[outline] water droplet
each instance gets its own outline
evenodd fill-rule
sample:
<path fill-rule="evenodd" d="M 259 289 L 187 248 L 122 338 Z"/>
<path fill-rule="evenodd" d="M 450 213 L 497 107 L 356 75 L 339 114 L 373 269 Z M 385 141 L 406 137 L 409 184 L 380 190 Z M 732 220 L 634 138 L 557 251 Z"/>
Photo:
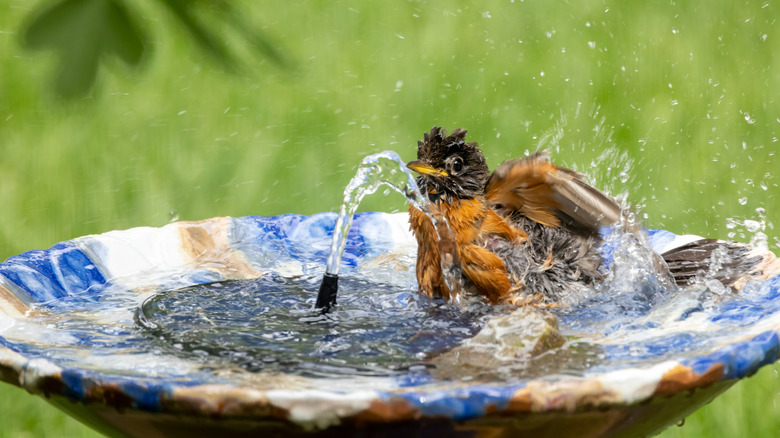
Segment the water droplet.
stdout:
<path fill-rule="evenodd" d="M 763 251 L 768 250 L 768 237 L 764 232 L 758 231 L 750 238 L 750 245 Z"/>
<path fill-rule="evenodd" d="M 723 285 L 719 280 L 712 278 L 705 280 L 704 283 L 708 291 L 715 295 L 726 297 L 731 293 L 731 289 Z M 722 266 L 722 262 L 714 261 L 710 268 L 711 273 L 717 272 L 720 268 Z M 713 259 L 717 259 L 717 256 L 713 254 Z M 722 256 L 724 258 L 726 257 L 725 252 Z"/>
<path fill-rule="evenodd" d="M 677 427 L 681 427 L 684 426 L 685 422 L 685 418 L 681 418 L 676 424 Z"/>
<path fill-rule="evenodd" d="M 744 224 L 748 232 L 754 233 L 764 228 L 761 222 L 753 220 L 746 220 L 745 219 Z"/>
<path fill-rule="evenodd" d="M 594 41 L 590 41 L 587 43 L 589 48 L 594 49 L 596 46 L 596 42 Z"/>
<path fill-rule="evenodd" d="M 738 201 L 740 205 L 746 205 L 748 200 L 748 198 L 746 197 L 741 197 L 743 198 L 739 198 Z"/>

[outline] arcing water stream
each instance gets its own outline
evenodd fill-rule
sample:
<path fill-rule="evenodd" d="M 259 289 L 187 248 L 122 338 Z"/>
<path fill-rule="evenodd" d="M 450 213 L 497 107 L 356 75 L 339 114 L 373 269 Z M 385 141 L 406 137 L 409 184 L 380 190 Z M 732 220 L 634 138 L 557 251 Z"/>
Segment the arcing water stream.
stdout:
<path fill-rule="evenodd" d="M 365 157 L 359 167 L 355 176 L 351 179 L 344 192 L 343 200 L 334 230 L 330 253 L 327 260 L 326 270 L 319 291 L 315 307 L 320 308 L 327 312 L 336 301 L 339 266 L 354 215 L 361 201 L 365 195 L 374 193 L 380 186 L 385 185 L 405 196 L 408 202 L 431 218 L 442 240 L 452 240 L 451 233 L 445 220 L 436 214 L 427 197 L 421 195 L 414 177 L 398 154 L 392 151 L 386 151 Z M 451 285 L 459 281 L 460 273 L 456 266 L 442 266 L 446 281 Z M 442 263 L 448 258 L 442 257 Z"/>

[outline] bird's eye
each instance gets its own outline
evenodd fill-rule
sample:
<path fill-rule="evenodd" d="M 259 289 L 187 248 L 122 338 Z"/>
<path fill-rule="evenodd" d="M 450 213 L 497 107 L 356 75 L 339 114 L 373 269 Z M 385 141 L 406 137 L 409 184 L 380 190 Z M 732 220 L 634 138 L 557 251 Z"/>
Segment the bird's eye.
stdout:
<path fill-rule="evenodd" d="M 463 168 L 463 160 L 457 156 L 452 163 L 452 169 L 453 173 L 459 173 Z"/>

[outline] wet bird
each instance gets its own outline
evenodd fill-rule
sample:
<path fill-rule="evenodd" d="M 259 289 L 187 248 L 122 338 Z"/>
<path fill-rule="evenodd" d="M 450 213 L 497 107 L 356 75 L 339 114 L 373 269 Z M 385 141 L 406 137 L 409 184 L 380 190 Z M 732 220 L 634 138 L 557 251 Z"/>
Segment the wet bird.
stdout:
<path fill-rule="evenodd" d="M 583 174 L 552 164 L 544 153 L 538 152 L 526 157 L 505 161 L 491 174 L 478 144 L 464 141 L 467 131 L 458 128 L 449 134 L 441 127 L 434 127 L 418 144 L 417 159 L 407 164 L 408 168 L 418 173 L 417 185 L 430 202 L 430 210 L 426 214 L 410 204 L 410 226 L 418 243 L 416 273 L 420 292 L 430 296 L 452 298 L 462 289 L 475 292 L 493 303 L 531 304 L 541 306 L 555 305 L 570 288 L 577 284 L 591 284 L 604 279 L 603 262 L 599 247 L 602 242 L 599 234 L 601 227 L 621 222 L 621 208 L 613 199 L 586 183 Z M 679 284 L 689 281 L 707 265 L 707 257 L 722 243 L 710 240 L 703 240 L 658 258 L 660 269 L 668 270 L 667 263 L 673 268 L 670 274 Z M 733 267 L 745 268 L 738 259 L 747 251 L 741 247 L 729 247 Z"/>

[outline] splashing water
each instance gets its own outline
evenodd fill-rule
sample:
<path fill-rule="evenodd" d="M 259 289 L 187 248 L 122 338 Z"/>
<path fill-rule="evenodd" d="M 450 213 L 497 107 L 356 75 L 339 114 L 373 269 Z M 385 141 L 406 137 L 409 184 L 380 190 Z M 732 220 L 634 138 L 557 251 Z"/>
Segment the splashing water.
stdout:
<path fill-rule="evenodd" d="M 752 246 L 764 251 L 768 250 L 768 237 L 765 233 L 767 225 L 766 212 L 764 208 L 760 207 L 755 209 L 755 219 L 748 219 L 726 218 L 726 227 L 729 231 L 727 235 L 729 239 L 739 238 L 741 240 L 749 239 Z"/>

